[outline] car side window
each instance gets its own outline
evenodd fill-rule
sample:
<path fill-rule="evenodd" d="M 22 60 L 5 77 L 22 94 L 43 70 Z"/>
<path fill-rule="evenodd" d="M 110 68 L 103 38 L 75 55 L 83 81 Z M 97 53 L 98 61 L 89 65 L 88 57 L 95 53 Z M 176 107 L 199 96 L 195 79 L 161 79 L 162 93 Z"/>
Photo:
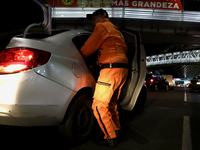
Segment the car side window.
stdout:
<path fill-rule="evenodd" d="M 80 34 L 74 37 L 72 40 L 78 51 L 80 51 L 80 50 L 83 46 L 84 44 L 91 35 L 90 33 L 83 33 L 85 34 Z"/>
<path fill-rule="evenodd" d="M 72 40 L 78 51 L 80 51 L 80 50 L 83 46 L 87 40 L 91 35 L 90 33 L 82 33 L 84 34 L 80 34 L 74 37 Z M 96 52 L 85 58 L 84 59 L 88 67 L 92 65 L 98 60 L 97 57 L 97 50 Z"/>

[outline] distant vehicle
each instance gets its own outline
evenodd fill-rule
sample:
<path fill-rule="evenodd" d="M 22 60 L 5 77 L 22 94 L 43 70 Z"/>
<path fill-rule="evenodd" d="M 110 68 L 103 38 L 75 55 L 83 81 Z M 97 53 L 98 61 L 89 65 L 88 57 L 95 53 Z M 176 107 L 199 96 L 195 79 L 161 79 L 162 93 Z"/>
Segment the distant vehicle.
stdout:
<path fill-rule="evenodd" d="M 184 86 L 188 88 L 189 87 L 189 83 Z"/>
<path fill-rule="evenodd" d="M 167 92 L 169 89 L 169 82 L 160 75 L 147 74 L 146 77 L 146 84 L 147 88 L 152 90 L 157 91 L 159 89 L 165 89 Z"/>
<path fill-rule="evenodd" d="M 200 91 L 200 76 L 195 76 L 197 77 L 194 77 L 191 81 L 189 85 L 190 92 L 199 91 Z"/>
<path fill-rule="evenodd" d="M 166 81 L 170 82 L 169 83 L 169 87 L 170 89 L 174 89 L 173 78 L 173 76 L 171 75 L 162 75 L 163 78 L 167 80 Z"/>
<path fill-rule="evenodd" d="M 185 87 L 185 85 L 183 84 L 177 84 L 176 87 Z"/>
<path fill-rule="evenodd" d="M 184 85 L 185 81 L 184 80 L 179 78 L 175 78 L 174 80 L 175 82 L 175 86 L 178 87 L 186 87 L 184 86 L 185 84 Z"/>

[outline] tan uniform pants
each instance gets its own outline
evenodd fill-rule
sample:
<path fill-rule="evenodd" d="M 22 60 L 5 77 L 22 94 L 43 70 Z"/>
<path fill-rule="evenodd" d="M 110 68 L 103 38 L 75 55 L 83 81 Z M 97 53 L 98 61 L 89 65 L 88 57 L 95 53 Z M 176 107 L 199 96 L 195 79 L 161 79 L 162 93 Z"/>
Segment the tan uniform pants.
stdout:
<path fill-rule="evenodd" d="M 98 122 L 100 127 L 104 133 L 105 134 L 104 139 L 111 139 L 116 138 L 116 135 L 115 130 L 119 130 L 121 129 L 118 112 L 117 109 L 117 103 L 116 103 L 119 98 L 122 86 L 123 86 L 125 82 L 128 75 L 128 69 L 122 68 L 115 68 L 109 69 L 111 68 L 105 69 L 100 70 L 100 75 L 97 82 L 94 95 L 93 97 L 94 99 L 93 103 L 92 108 L 94 112 L 94 116 L 95 116 Z"/>

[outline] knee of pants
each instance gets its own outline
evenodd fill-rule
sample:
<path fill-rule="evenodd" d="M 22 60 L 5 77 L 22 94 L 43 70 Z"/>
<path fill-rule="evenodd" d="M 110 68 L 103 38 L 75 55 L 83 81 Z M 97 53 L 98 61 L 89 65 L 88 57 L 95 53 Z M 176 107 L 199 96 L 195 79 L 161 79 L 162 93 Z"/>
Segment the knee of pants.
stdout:
<path fill-rule="evenodd" d="M 108 104 L 104 102 L 94 101 L 92 105 L 93 113 L 94 111 L 94 115 L 97 119 L 98 118 L 100 114 L 101 117 L 105 117 L 103 116 L 108 115 L 110 116 L 108 112 L 109 112 L 109 104 Z"/>
<path fill-rule="evenodd" d="M 109 103 L 104 101 L 99 101 L 94 98 L 92 106 L 93 111 L 94 110 L 96 110 L 96 107 L 101 108 L 108 108 L 109 107 Z"/>

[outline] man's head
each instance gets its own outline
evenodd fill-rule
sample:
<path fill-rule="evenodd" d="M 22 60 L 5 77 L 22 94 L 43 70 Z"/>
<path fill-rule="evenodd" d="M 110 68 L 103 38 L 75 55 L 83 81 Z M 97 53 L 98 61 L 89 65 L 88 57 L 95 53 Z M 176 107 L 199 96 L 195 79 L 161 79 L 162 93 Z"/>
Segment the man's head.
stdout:
<path fill-rule="evenodd" d="M 107 18 L 108 18 L 108 13 L 103 9 L 99 9 L 94 12 L 92 13 L 94 14 L 87 14 L 87 19 L 91 20 L 92 21 L 92 25 L 95 26 L 96 24 L 97 23 L 101 21 L 102 19 Z"/>

